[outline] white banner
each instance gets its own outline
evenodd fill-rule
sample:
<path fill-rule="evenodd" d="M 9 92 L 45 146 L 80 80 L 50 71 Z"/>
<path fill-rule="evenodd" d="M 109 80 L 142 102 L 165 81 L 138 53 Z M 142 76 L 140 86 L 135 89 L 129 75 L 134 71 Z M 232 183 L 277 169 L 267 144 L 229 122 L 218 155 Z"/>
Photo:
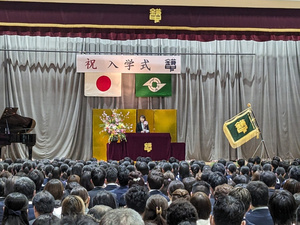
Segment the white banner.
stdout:
<path fill-rule="evenodd" d="M 120 73 L 154 73 L 173 74 L 177 74 L 181 73 L 181 56 L 150 56 L 120 55 L 83 55 L 77 55 L 77 72 L 97 72 Z"/>

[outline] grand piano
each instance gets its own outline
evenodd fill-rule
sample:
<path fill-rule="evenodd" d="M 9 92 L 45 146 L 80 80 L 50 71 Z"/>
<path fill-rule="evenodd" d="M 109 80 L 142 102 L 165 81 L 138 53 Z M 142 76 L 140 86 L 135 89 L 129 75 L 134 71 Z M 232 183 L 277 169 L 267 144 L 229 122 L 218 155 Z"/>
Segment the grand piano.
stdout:
<path fill-rule="evenodd" d="M 35 145 L 36 141 L 36 134 L 32 134 L 28 133 L 31 132 L 37 123 L 31 118 L 21 116 L 16 113 L 18 109 L 19 108 L 13 107 L 6 107 L 0 119 L 0 158 L 1 156 L 1 149 L 2 147 L 7 145 L 11 145 L 11 143 L 21 143 L 26 145 L 28 149 L 29 154 L 29 158 L 31 161 L 32 157 L 32 147 Z"/>

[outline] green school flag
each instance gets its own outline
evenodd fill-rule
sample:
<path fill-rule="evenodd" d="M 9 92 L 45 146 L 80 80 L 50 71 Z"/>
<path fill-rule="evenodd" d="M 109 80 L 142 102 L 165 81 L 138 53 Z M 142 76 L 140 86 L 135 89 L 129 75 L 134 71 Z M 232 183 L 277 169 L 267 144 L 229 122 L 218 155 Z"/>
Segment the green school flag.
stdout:
<path fill-rule="evenodd" d="M 171 96 L 172 94 L 172 79 L 171 74 L 135 74 L 135 87 L 136 97 L 152 97 Z"/>
<path fill-rule="evenodd" d="M 257 126 L 256 125 L 255 119 L 253 116 L 251 108 L 248 108 L 235 116 L 229 120 L 226 121 L 223 126 L 223 130 L 232 148 L 236 148 L 242 145 L 251 139 L 256 136 L 258 139 L 259 135 L 259 130 Z"/>

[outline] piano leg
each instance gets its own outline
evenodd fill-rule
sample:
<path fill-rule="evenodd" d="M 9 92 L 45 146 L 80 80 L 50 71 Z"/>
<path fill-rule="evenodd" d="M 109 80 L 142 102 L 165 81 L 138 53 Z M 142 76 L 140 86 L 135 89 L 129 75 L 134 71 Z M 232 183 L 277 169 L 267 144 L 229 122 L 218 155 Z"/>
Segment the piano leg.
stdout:
<path fill-rule="evenodd" d="M 28 159 L 31 160 L 32 160 L 32 147 L 34 146 L 29 146 L 31 145 L 27 146 L 28 148 L 29 155 Z"/>

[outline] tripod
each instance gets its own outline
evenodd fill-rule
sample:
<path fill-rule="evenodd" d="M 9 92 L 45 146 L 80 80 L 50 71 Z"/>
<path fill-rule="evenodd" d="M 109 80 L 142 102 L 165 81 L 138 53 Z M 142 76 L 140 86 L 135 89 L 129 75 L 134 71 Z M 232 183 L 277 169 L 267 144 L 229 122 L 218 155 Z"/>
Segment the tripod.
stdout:
<path fill-rule="evenodd" d="M 255 123 L 259 131 L 261 141 L 260 143 L 256 149 L 253 155 L 252 154 L 252 158 L 253 158 L 261 146 L 262 146 L 261 154 L 260 158 L 262 158 L 265 152 L 268 159 L 270 159 L 269 153 L 264 140 L 259 126 L 255 117 L 253 110 L 251 110 L 252 112 L 252 114 L 255 120 Z"/>

